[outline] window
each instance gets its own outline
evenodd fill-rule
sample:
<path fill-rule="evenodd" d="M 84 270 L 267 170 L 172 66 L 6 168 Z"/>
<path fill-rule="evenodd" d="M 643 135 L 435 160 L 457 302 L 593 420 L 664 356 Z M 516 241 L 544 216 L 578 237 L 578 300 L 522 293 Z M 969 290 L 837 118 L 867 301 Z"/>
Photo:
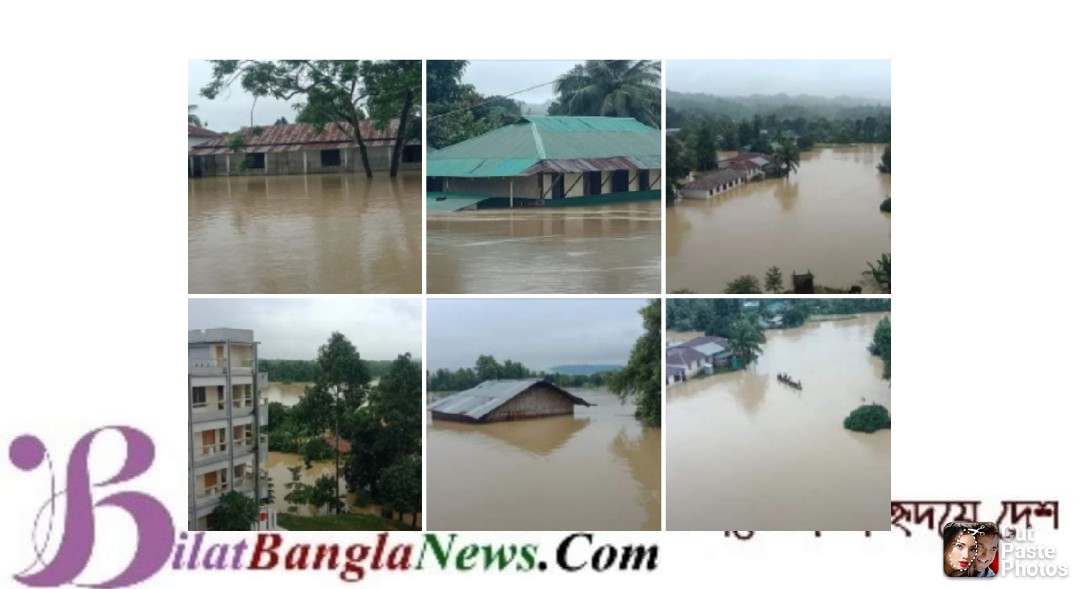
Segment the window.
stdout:
<path fill-rule="evenodd" d="M 337 166 L 341 166 L 341 152 L 337 149 L 333 149 L 331 150 L 321 150 L 320 157 L 321 166 L 326 167 Z"/>
<path fill-rule="evenodd" d="M 584 185 L 584 195 L 596 195 L 601 194 L 602 188 L 602 172 L 586 172 L 583 179 Z"/>
<path fill-rule="evenodd" d="M 553 177 L 553 182 L 551 190 L 551 198 L 556 199 L 561 199 L 565 197 L 565 193 L 564 174 L 558 174 Z"/>
<path fill-rule="evenodd" d="M 418 145 L 407 145 L 403 147 L 402 162 L 407 163 L 420 163 L 422 160 L 422 146 Z"/>
<path fill-rule="evenodd" d="M 253 153 L 251 154 L 247 154 L 245 162 L 245 167 L 248 169 L 265 169 L 265 153 Z"/>
<path fill-rule="evenodd" d="M 646 191 L 650 189 L 650 179 L 649 170 L 640 170 L 638 177 L 638 191 Z"/>
<path fill-rule="evenodd" d="M 207 403 L 206 396 L 206 387 L 202 386 L 192 388 L 192 403 L 194 407 L 205 407 Z"/>
<path fill-rule="evenodd" d="M 629 170 L 617 170 L 612 173 L 611 183 L 612 181 L 612 192 L 618 193 L 627 192 L 629 191 Z"/>
<path fill-rule="evenodd" d="M 444 186 L 443 177 L 428 177 L 427 182 L 427 190 L 434 192 L 441 192 L 444 190 Z"/>

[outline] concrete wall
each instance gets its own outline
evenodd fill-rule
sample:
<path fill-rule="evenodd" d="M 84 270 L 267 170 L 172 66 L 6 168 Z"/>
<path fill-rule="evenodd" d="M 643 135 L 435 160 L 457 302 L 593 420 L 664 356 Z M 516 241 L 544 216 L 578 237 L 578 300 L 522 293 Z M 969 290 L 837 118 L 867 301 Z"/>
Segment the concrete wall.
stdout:
<path fill-rule="evenodd" d="M 569 398 L 542 385 L 534 385 L 488 415 L 484 421 L 489 422 L 569 414 L 573 414 L 573 403 Z"/>

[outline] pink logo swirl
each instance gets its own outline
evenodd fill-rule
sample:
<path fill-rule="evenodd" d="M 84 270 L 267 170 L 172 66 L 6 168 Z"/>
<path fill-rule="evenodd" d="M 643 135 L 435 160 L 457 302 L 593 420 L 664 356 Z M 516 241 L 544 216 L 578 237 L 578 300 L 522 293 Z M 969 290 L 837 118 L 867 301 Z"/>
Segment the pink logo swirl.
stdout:
<path fill-rule="evenodd" d="M 36 555 L 35 562 L 13 577 L 25 585 L 35 587 L 58 586 L 73 582 L 89 563 L 95 540 L 95 508 L 107 506 L 121 508 L 131 516 L 137 527 L 137 550 L 125 570 L 110 580 L 101 583 L 77 586 L 105 589 L 129 586 L 149 578 L 164 566 L 171 550 L 175 533 L 171 518 L 163 504 L 147 494 L 131 491 L 117 492 L 94 502 L 91 488 L 101 488 L 132 480 L 147 471 L 154 461 L 155 449 L 152 440 L 144 433 L 131 427 L 113 426 L 90 431 L 77 442 L 70 455 L 67 467 L 67 489 L 56 491 L 51 459 L 42 441 L 34 435 L 21 435 L 10 444 L 9 457 L 12 464 L 24 471 L 34 471 L 47 457 L 52 480 L 51 495 L 38 510 L 31 538 Z M 90 483 L 88 462 L 92 442 L 97 435 L 106 429 L 121 433 L 126 443 L 126 458 L 118 473 L 102 482 Z M 66 503 L 62 541 L 51 562 L 44 562 L 44 555 L 51 538 L 57 500 L 62 497 Z M 39 545 L 37 541 L 39 523 L 45 510 L 49 510 L 48 526 L 43 544 Z M 40 570 L 29 573 L 40 566 Z"/>

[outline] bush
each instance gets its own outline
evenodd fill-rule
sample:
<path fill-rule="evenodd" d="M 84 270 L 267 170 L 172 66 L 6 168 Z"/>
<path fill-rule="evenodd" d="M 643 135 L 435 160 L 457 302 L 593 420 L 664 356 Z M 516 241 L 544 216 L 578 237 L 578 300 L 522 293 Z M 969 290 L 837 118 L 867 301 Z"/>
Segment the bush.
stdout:
<path fill-rule="evenodd" d="M 886 407 L 876 404 L 871 405 L 864 405 L 852 411 L 844 421 L 843 425 L 847 429 L 860 432 L 871 433 L 881 429 L 890 429 L 890 413 Z"/>
<path fill-rule="evenodd" d="M 880 210 L 884 212 L 889 212 L 889 214 L 891 210 L 890 205 L 890 196 L 889 198 L 885 199 L 880 206 Z"/>

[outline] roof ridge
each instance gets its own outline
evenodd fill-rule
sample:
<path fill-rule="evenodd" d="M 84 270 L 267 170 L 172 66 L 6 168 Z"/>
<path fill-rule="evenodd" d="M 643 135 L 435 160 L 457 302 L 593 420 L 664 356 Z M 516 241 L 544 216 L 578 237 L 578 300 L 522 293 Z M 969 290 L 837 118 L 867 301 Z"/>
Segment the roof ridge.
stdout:
<path fill-rule="evenodd" d="M 537 152 L 537 156 L 539 160 L 543 160 L 547 159 L 545 150 L 539 129 L 535 122 L 528 120 L 531 129 Z"/>

